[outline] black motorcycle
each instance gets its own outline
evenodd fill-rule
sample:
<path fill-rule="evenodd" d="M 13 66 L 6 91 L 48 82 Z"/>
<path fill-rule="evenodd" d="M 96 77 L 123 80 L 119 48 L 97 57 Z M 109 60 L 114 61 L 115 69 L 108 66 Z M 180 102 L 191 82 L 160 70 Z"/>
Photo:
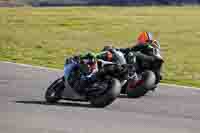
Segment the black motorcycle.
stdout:
<path fill-rule="evenodd" d="M 146 56 L 145 54 L 138 52 L 136 53 L 128 50 L 128 52 L 127 53 L 127 49 L 125 53 L 119 49 L 111 48 L 113 49 L 105 49 L 105 48 L 102 50 L 106 51 L 106 50 L 110 51 L 113 55 L 113 62 L 115 62 L 119 64 L 129 64 L 129 69 L 128 80 L 123 81 L 121 84 L 122 84 L 122 88 L 121 93 L 123 94 L 127 94 L 129 98 L 130 97 L 133 98 L 137 98 L 145 95 L 149 90 L 153 90 L 160 81 L 162 79 L 160 73 L 163 62 L 164 62 L 162 57 L 160 54 L 160 50 L 159 48 L 155 48 L 151 49 L 151 54 L 152 54 L 151 58 L 155 59 L 149 63 L 149 56 Z"/>
<path fill-rule="evenodd" d="M 158 48 L 152 48 L 150 54 L 151 52 L 151 56 L 148 56 L 150 55 L 139 52 L 130 52 L 126 55 L 127 63 L 129 63 L 134 64 L 136 73 L 137 73 L 136 77 L 131 80 L 132 82 L 129 81 L 129 82 L 126 87 L 127 87 L 126 92 L 129 97 L 137 97 L 145 95 L 148 91 L 152 90 L 152 92 L 156 88 L 158 83 L 162 80 L 161 71 L 162 66 L 164 62 L 164 61 L 160 53 L 160 49 Z"/>
<path fill-rule="evenodd" d="M 78 67 L 71 67 L 70 72 L 70 74 L 67 79 L 64 76 L 58 79 L 51 84 L 47 89 L 45 96 L 46 101 L 50 103 L 54 103 L 62 99 L 66 100 L 77 101 L 88 101 L 95 107 L 104 107 L 111 104 L 117 98 L 121 91 L 121 85 L 120 81 L 125 79 L 127 78 L 127 74 L 128 72 L 125 65 L 119 65 L 111 62 L 107 62 L 102 60 L 98 60 L 98 66 L 99 70 L 92 76 L 95 76 L 95 80 L 86 80 L 82 77 L 87 76 L 88 68 L 88 66 L 84 64 L 78 64 L 83 66 L 76 68 Z M 70 65 L 70 63 L 66 65 L 64 66 Z"/>

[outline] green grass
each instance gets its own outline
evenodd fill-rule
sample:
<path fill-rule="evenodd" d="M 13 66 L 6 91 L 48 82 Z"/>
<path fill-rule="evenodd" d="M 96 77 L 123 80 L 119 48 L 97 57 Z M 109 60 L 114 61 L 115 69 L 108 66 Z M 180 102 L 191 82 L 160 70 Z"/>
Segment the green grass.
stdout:
<path fill-rule="evenodd" d="M 161 44 L 163 55 L 166 61 L 163 70 L 165 80 L 162 82 L 196 86 L 200 87 L 200 47 L 200 7 L 195 7 L 190 6 L 186 7 L 89 7 L 76 7 L 54 8 L 11 8 L 0 8 L 0 60 L 31 64 L 59 68 L 63 69 L 64 58 L 80 52 L 91 50 L 95 51 L 107 44 L 111 42 L 116 46 L 125 47 L 134 44 L 137 34 L 141 31 L 152 31 Z"/>

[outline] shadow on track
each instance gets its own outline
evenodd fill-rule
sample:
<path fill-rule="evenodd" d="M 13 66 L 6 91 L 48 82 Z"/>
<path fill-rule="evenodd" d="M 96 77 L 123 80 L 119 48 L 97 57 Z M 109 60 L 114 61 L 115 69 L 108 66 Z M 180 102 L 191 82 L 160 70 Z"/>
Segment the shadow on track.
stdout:
<path fill-rule="evenodd" d="M 78 107 L 93 108 L 94 108 L 93 106 L 88 103 L 82 102 L 84 103 L 70 102 L 61 102 L 50 104 L 52 103 L 48 103 L 45 101 L 15 101 L 16 103 L 31 104 L 36 104 L 50 106 L 63 106 Z"/>

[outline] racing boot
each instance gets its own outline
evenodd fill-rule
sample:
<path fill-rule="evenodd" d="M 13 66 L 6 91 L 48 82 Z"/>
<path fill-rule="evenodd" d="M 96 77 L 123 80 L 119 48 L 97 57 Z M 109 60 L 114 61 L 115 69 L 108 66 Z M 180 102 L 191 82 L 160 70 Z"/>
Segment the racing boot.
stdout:
<path fill-rule="evenodd" d="M 81 79 L 75 82 L 74 87 L 78 94 L 79 93 L 81 95 L 85 95 L 87 92 L 87 88 L 89 83 L 87 79 L 85 78 L 81 78 Z"/>
<path fill-rule="evenodd" d="M 81 80 L 79 80 L 79 85 L 77 85 L 77 88 L 76 86 L 78 92 L 81 94 L 87 94 L 90 90 L 90 85 L 92 85 L 96 80 L 96 75 L 91 75 L 93 76 L 88 76 L 90 77 L 85 76 L 81 77 Z"/>

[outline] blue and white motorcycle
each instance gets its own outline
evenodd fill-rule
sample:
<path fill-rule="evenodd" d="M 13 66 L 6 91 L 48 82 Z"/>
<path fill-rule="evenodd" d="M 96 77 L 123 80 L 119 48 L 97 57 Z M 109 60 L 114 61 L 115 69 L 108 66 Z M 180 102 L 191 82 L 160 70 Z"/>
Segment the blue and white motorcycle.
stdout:
<path fill-rule="evenodd" d="M 88 80 L 88 79 L 91 75 L 89 77 L 88 70 L 88 66 L 80 63 L 72 58 L 73 59 L 69 59 L 65 65 L 64 72 L 64 76 L 58 79 L 51 84 L 47 89 L 45 94 L 45 98 L 47 102 L 52 103 L 58 102 L 61 99 L 73 101 L 85 101 L 89 102 L 95 107 L 104 107 L 111 104 L 120 94 L 121 90 L 121 85 L 120 81 L 125 80 L 127 77 L 128 72 L 126 68 L 126 65 L 121 65 L 114 63 L 101 60 L 98 60 L 98 71 L 92 75 L 96 78 L 92 80 Z"/>

